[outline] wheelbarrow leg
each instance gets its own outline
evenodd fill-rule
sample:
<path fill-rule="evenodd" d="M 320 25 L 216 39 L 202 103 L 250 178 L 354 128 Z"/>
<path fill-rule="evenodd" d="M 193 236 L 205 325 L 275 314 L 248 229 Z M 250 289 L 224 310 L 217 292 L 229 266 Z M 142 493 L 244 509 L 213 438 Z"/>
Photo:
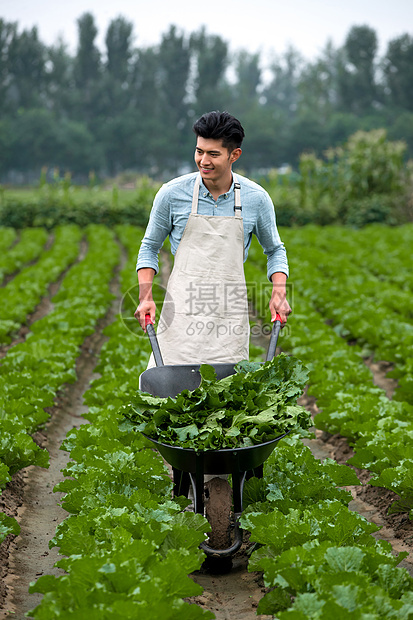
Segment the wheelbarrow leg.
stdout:
<path fill-rule="evenodd" d="M 204 515 L 204 460 L 202 454 L 198 454 L 196 460 L 196 470 L 195 475 L 192 473 L 189 474 L 191 481 L 194 493 L 194 512 L 200 514 Z"/>
<path fill-rule="evenodd" d="M 243 488 L 245 480 L 246 472 L 241 472 L 237 469 L 234 469 L 232 473 L 233 500 L 234 510 L 234 514 L 238 515 L 242 513 L 242 496 Z"/>
<path fill-rule="evenodd" d="M 172 467 L 173 473 L 173 481 L 174 485 L 173 490 L 173 496 L 175 497 L 181 495 L 188 497 L 189 488 L 190 482 L 190 478 L 188 473 Z"/>
<path fill-rule="evenodd" d="M 263 478 L 263 472 L 264 464 L 261 464 L 255 468 L 246 472 L 246 479 L 248 480 L 253 477 L 259 478 Z"/>

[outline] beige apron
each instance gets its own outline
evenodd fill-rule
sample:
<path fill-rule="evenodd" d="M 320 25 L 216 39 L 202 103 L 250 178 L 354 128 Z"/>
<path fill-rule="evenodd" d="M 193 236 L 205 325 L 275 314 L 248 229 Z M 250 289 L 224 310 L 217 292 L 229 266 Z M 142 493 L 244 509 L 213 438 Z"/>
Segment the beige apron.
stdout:
<path fill-rule="evenodd" d="M 157 329 L 157 335 L 164 365 L 175 365 L 203 363 L 233 363 L 249 357 L 249 323 L 247 293 L 243 266 L 244 246 L 244 234 L 240 198 L 240 186 L 234 174 L 235 207 L 234 216 L 207 216 L 198 214 L 198 199 L 201 180 L 200 174 L 195 183 L 191 211 L 175 256 L 174 265 L 168 284 L 164 302 Z M 155 366 L 152 354 L 147 367 Z"/>

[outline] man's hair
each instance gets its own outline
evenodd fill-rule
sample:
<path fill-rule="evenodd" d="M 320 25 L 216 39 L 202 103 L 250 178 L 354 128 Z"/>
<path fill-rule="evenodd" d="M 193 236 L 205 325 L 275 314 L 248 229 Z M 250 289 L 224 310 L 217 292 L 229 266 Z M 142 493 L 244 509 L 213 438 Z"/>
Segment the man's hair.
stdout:
<path fill-rule="evenodd" d="M 196 135 L 205 139 L 221 140 L 223 147 L 231 151 L 236 148 L 240 148 L 245 134 L 244 130 L 240 122 L 234 117 L 227 112 L 212 111 L 201 116 L 193 125 L 193 130 Z"/>

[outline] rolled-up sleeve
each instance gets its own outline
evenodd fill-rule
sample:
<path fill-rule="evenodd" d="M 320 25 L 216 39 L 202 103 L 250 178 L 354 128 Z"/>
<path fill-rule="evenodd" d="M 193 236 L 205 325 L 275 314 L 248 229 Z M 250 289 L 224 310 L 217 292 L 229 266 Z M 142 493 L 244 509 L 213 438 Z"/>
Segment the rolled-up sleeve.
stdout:
<path fill-rule="evenodd" d="M 168 194 L 166 187 L 164 185 L 158 192 L 155 197 L 149 220 L 146 231 L 139 250 L 136 268 L 136 270 L 144 268 L 153 268 L 157 274 L 159 270 L 159 265 L 158 256 L 161 248 L 166 238 L 170 234 L 172 227 L 172 220 Z"/>
<path fill-rule="evenodd" d="M 267 192 L 263 191 L 257 219 L 255 231 L 254 232 L 267 257 L 267 276 L 269 280 L 274 272 L 280 272 L 285 273 L 288 278 L 289 270 L 287 256 L 285 247 L 280 237 L 276 224 L 276 220 L 274 206 L 270 197 Z"/>

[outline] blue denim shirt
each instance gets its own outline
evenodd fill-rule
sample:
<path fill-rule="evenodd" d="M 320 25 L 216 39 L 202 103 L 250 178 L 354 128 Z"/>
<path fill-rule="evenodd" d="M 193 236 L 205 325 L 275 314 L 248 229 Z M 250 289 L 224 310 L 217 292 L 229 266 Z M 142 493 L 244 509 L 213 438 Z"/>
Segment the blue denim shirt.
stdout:
<path fill-rule="evenodd" d="M 172 254 L 175 255 L 191 210 L 194 184 L 200 173 L 195 172 L 174 179 L 163 185 L 155 197 L 148 225 L 139 252 L 136 269 L 151 267 L 158 273 L 158 254 L 167 236 L 169 235 Z M 273 203 L 267 192 L 259 185 L 243 176 L 235 174 L 241 186 L 241 200 L 244 231 L 244 263 L 251 243 L 252 234 L 256 235 L 267 257 L 267 274 L 269 278 L 274 272 L 284 272 L 288 277 L 288 264 L 285 248 L 277 230 Z M 198 205 L 198 213 L 203 215 L 234 216 L 234 182 L 229 191 L 215 200 L 205 186 L 201 183 Z"/>

